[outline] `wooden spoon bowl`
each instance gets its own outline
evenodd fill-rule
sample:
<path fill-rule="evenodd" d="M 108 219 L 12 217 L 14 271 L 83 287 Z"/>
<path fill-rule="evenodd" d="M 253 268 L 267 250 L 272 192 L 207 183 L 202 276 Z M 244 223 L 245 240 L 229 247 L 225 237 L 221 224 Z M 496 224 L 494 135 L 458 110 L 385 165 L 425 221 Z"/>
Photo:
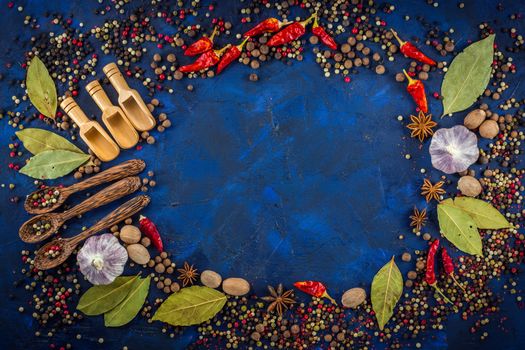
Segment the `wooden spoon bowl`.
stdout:
<path fill-rule="evenodd" d="M 146 165 L 143 160 L 133 159 L 122 163 L 108 169 L 81 182 L 79 182 L 68 187 L 61 187 L 55 186 L 37 190 L 27 196 L 24 202 L 24 207 L 27 212 L 31 214 L 40 214 L 52 212 L 61 206 L 70 195 L 77 192 L 89 189 L 89 188 L 137 174 L 144 170 Z M 56 202 L 42 208 L 33 205 L 34 201 L 33 196 L 40 193 L 50 191 L 59 191 L 59 192 Z"/>
<path fill-rule="evenodd" d="M 144 194 L 131 199 L 116 209 L 89 228 L 76 236 L 69 238 L 56 238 L 44 245 L 37 251 L 34 262 L 35 269 L 43 270 L 51 269 L 58 266 L 67 260 L 67 259 L 81 242 L 89 237 L 122 221 L 136 214 L 149 204 L 150 198 Z M 53 257 L 46 253 L 53 249 L 54 247 L 58 248 L 58 255 Z"/>
<path fill-rule="evenodd" d="M 72 208 L 67 210 L 62 213 L 46 213 L 35 216 L 24 223 L 19 230 L 19 235 L 22 240 L 27 243 L 34 243 L 42 241 L 46 239 L 58 231 L 61 226 L 68 220 L 98 207 L 105 205 L 134 192 L 140 188 L 141 184 L 140 178 L 135 176 L 125 178 L 103 189 Z M 49 223 L 49 227 L 46 231 L 35 233 L 31 226 L 40 221 Z"/>

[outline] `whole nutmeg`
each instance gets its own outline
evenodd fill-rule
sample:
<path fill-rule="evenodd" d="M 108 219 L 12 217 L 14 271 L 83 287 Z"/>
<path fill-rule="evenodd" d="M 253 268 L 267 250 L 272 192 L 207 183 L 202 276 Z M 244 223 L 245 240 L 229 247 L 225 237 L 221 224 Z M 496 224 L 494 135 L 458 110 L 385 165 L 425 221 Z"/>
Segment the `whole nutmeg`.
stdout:
<path fill-rule="evenodd" d="M 493 120 L 485 120 L 481 125 L 479 128 L 479 133 L 483 138 L 492 139 L 498 135 L 499 131 L 499 127 L 497 122 Z"/>
<path fill-rule="evenodd" d="M 484 110 L 480 109 L 476 109 L 468 113 L 464 120 L 464 124 L 467 128 L 472 130 L 477 128 L 485 121 L 486 117 L 486 113 Z"/>
<path fill-rule="evenodd" d="M 246 294 L 250 291 L 250 286 L 248 282 L 244 279 L 240 278 L 228 278 L 223 281 L 223 283 L 222 288 L 225 293 L 234 296 L 242 296 Z"/>
<path fill-rule="evenodd" d="M 129 244 L 139 243 L 141 237 L 141 233 L 138 227 L 131 225 L 126 225 L 121 228 L 119 237 L 124 243 Z"/>
<path fill-rule="evenodd" d="M 143 245 L 139 244 L 131 244 L 126 247 L 130 259 L 136 263 L 140 265 L 143 265 L 148 263 L 150 259 L 150 255 L 148 251 Z"/>
<path fill-rule="evenodd" d="M 343 295 L 341 301 L 344 307 L 351 308 L 355 308 L 364 302 L 366 298 L 366 291 L 362 288 L 354 288 L 347 290 Z"/>
<path fill-rule="evenodd" d="M 222 282 L 222 278 L 220 274 L 211 270 L 206 270 L 201 273 L 201 274 L 200 278 L 203 285 L 210 288 L 218 288 Z"/>
<path fill-rule="evenodd" d="M 479 181 L 475 178 L 471 176 L 464 176 L 459 179 L 458 184 L 458 188 L 463 195 L 471 197 L 475 197 L 479 195 L 482 191 L 482 187 Z"/>

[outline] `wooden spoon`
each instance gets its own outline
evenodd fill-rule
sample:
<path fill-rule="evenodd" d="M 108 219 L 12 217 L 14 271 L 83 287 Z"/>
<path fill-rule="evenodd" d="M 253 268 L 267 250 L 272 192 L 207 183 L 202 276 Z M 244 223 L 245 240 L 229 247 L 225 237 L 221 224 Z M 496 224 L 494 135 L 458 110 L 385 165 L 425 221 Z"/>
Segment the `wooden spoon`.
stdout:
<path fill-rule="evenodd" d="M 67 259 L 73 252 L 78 245 L 80 243 L 89 237 L 122 221 L 136 214 L 149 204 L 150 200 L 149 196 L 144 195 L 140 195 L 128 201 L 116 209 L 99 221 L 94 225 L 76 236 L 69 238 L 56 238 L 44 245 L 37 251 L 34 262 L 34 267 L 40 270 L 47 270 L 58 266 L 67 260 Z M 59 254 L 53 258 L 45 253 L 53 249 L 59 250 Z"/>
<path fill-rule="evenodd" d="M 53 186 L 38 190 L 27 196 L 24 205 L 26 211 L 31 214 L 41 214 L 51 212 L 60 207 L 69 196 L 76 192 L 85 190 L 98 185 L 108 182 L 121 179 L 125 177 L 135 175 L 139 173 L 147 166 L 143 160 L 133 159 L 134 160 L 129 160 L 106 170 L 81 182 L 79 182 L 68 187 L 63 187 Z M 50 191 L 60 191 L 56 202 L 51 205 L 42 208 L 33 206 L 33 196 L 42 192 L 47 192 Z"/>
<path fill-rule="evenodd" d="M 103 189 L 74 207 L 61 213 L 46 213 L 35 216 L 24 223 L 20 228 L 19 235 L 22 240 L 27 243 L 34 243 L 42 241 L 46 239 L 56 232 L 66 221 L 74 217 L 96 208 L 110 203 L 118 199 L 134 192 L 139 189 L 141 185 L 141 181 L 139 177 L 128 177 L 117 182 Z M 32 230 L 32 225 L 40 221 L 47 223 L 51 226 L 46 231 L 38 234 Z"/>

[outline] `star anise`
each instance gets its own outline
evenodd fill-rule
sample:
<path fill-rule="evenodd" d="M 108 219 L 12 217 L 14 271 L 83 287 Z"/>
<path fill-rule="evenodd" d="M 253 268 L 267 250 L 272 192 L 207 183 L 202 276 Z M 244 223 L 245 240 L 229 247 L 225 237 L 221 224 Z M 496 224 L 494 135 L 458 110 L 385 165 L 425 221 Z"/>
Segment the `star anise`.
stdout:
<path fill-rule="evenodd" d="M 437 200 L 438 202 L 440 199 L 440 195 L 442 195 L 446 193 L 446 191 L 441 187 L 444 185 L 444 181 L 440 181 L 434 184 L 431 183 L 429 179 L 424 179 L 424 183 L 421 187 L 421 195 L 425 196 L 426 201 L 429 202 L 433 199 Z"/>
<path fill-rule="evenodd" d="M 177 270 L 180 274 L 177 278 L 182 281 L 183 287 L 187 286 L 188 284 L 191 285 L 196 281 L 198 275 L 197 270 L 192 266 L 194 265 L 190 265 L 186 262 L 184 262 L 184 267 Z"/>
<path fill-rule="evenodd" d="M 427 219 L 427 213 L 426 208 L 420 211 L 418 208 L 414 207 L 413 213 L 414 214 L 410 216 L 411 221 L 410 225 L 411 227 L 415 227 L 416 231 L 416 232 L 420 232 L 423 226 L 425 226 Z"/>
<path fill-rule="evenodd" d="M 428 137 L 433 135 L 433 128 L 438 124 L 432 120 L 432 114 L 425 115 L 421 110 L 417 117 L 413 115 L 410 115 L 411 123 L 407 125 L 407 128 L 411 130 L 411 137 L 414 138 L 416 137 L 422 142 Z"/>
<path fill-rule="evenodd" d="M 294 298 L 293 290 L 284 291 L 282 284 L 279 284 L 276 289 L 271 286 L 267 287 L 269 291 L 270 295 L 261 298 L 261 299 L 270 303 L 267 309 L 268 312 L 273 312 L 271 311 L 276 310 L 279 316 L 282 316 L 283 312 L 296 302 Z"/>

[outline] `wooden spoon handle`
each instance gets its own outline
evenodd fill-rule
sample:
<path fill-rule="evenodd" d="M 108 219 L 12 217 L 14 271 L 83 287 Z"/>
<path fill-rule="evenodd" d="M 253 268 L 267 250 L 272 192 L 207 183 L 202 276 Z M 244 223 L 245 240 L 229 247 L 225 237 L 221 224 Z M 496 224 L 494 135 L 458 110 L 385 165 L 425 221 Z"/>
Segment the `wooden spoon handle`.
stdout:
<path fill-rule="evenodd" d="M 114 201 L 138 190 L 141 185 L 141 181 L 139 177 L 135 176 L 136 177 L 127 177 L 101 190 L 94 195 L 88 198 L 79 204 L 68 210 L 67 210 L 60 214 L 62 221 L 66 221 L 78 215 L 82 214 L 91 210 L 110 203 Z"/>
<path fill-rule="evenodd" d="M 75 246 L 90 236 L 101 231 L 119 223 L 123 220 L 132 216 L 137 213 L 149 204 L 150 200 L 150 197 L 146 195 L 141 195 L 131 199 L 116 209 L 99 221 L 94 225 L 73 238 L 69 239 L 71 245 Z"/>
<path fill-rule="evenodd" d="M 139 173 L 144 169 L 146 165 L 144 161 L 137 159 L 132 159 L 134 160 L 129 160 L 120 164 L 110 168 L 81 182 L 72 185 L 62 190 L 69 194 L 85 190 L 92 187 L 108 182 L 124 178 L 125 177 L 135 175 Z"/>

